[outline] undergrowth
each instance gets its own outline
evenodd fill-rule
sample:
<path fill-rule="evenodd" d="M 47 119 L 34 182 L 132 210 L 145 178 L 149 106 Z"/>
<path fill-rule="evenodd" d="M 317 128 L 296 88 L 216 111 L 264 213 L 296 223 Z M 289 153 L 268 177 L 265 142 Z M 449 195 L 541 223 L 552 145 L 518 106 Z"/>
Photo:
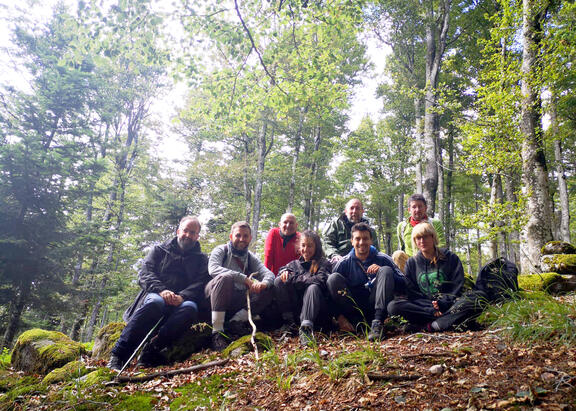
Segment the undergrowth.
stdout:
<path fill-rule="evenodd" d="M 544 342 L 561 345 L 570 345 L 576 343 L 576 300 L 559 301 L 545 292 L 520 292 L 513 300 L 501 305 L 490 306 L 482 315 L 479 320 L 491 328 L 500 330 L 501 335 L 520 342 Z"/>

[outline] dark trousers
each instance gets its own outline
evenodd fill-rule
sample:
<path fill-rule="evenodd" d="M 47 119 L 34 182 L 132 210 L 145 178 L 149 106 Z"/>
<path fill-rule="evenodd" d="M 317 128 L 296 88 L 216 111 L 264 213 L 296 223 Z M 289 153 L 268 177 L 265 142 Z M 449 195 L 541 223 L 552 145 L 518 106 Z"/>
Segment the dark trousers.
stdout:
<path fill-rule="evenodd" d="M 423 298 L 410 300 L 405 298 L 397 299 L 390 302 L 387 307 L 387 310 L 390 315 L 396 315 L 401 316 L 406 319 L 410 323 L 424 325 L 429 323 L 437 319 L 434 315 L 437 311 L 432 304 L 431 300 Z"/>
<path fill-rule="evenodd" d="M 196 303 L 192 301 L 185 301 L 178 307 L 167 305 L 159 294 L 153 293 L 149 293 L 146 297 L 142 306 L 138 308 L 123 330 L 119 339 L 112 350 L 113 354 L 126 361 L 142 341 L 147 334 L 162 317 L 164 317 L 157 334 L 154 346 L 158 349 L 164 348 L 170 344 L 195 323 L 198 315 L 198 307 Z"/>
<path fill-rule="evenodd" d="M 276 277 L 275 282 L 275 296 L 278 307 L 281 313 L 292 313 L 293 316 L 299 316 L 300 322 L 309 321 L 316 324 L 321 313 L 326 313 L 327 305 L 326 297 L 320 286 L 315 284 L 309 285 L 304 288 L 296 288 L 294 284 L 290 282 L 283 282 L 280 277 Z"/>
<path fill-rule="evenodd" d="M 226 275 L 218 275 L 207 284 L 205 290 L 206 297 L 210 298 L 211 308 L 212 311 L 224 311 L 229 315 L 233 315 L 238 311 L 247 307 L 246 292 L 246 288 L 241 290 L 237 288 L 233 277 Z M 273 287 L 267 287 L 259 293 L 250 293 L 251 310 L 252 314 L 260 314 L 269 306 L 273 299 L 274 292 Z"/>
<path fill-rule="evenodd" d="M 380 320 L 384 320 L 387 315 L 387 305 L 393 299 L 396 294 L 404 292 L 404 283 L 403 279 L 396 275 L 391 267 L 384 266 L 380 268 L 374 277 L 370 288 L 367 288 L 363 285 L 353 287 L 349 285 L 347 280 L 342 274 L 335 272 L 328 277 L 327 284 L 331 299 L 336 304 L 337 314 L 344 314 L 350 321 L 358 322 L 363 320 L 370 321 L 374 318 Z"/>
<path fill-rule="evenodd" d="M 442 316 L 434 320 L 439 331 L 442 331 L 457 328 L 465 328 L 478 317 L 489 304 L 488 296 L 485 292 L 477 290 L 470 290 L 461 297 L 457 299 L 450 309 Z"/>

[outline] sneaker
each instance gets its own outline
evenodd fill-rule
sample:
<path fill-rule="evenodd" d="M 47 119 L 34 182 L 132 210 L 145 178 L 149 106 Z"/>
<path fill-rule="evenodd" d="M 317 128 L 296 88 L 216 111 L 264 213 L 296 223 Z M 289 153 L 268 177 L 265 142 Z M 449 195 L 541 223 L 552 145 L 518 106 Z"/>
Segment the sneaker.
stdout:
<path fill-rule="evenodd" d="M 224 350 L 228 345 L 228 341 L 226 337 L 220 332 L 214 332 L 216 333 L 212 333 L 211 340 L 211 349 L 214 351 L 220 352 Z"/>
<path fill-rule="evenodd" d="M 370 331 L 367 337 L 369 341 L 380 341 L 383 337 L 384 333 L 383 332 L 382 322 L 379 320 L 373 320 L 372 322 Z"/>
<path fill-rule="evenodd" d="M 125 361 L 121 359 L 121 358 L 114 354 L 111 354 L 109 361 L 107 364 L 107 367 L 112 370 L 119 372 L 123 367 L 125 365 Z"/>
<path fill-rule="evenodd" d="M 313 335 L 313 331 L 311 327 L 303 326 L 299 328 L 299 341 L 302 346 L 306 347 L 313 346 L 316 342 Z"/>

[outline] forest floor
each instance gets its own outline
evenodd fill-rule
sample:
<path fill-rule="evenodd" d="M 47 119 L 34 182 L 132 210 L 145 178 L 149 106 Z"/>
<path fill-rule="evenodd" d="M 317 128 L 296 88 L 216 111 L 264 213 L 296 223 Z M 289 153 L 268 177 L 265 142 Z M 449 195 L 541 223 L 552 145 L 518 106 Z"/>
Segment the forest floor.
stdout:
<path fill-rule="evenodd" d="M 481 331 L 406 334 L 400 331 L 392 331 L 382 342 L 368 342 L 364 337 L 337 333 L 330 335 L 316 334 L 317 346 L 310 348 L 301 348 L 296 337 L 287 337 L 273 331 L 271 349 L 259 352 L 259 358 L 252 352 L 230 360 L 225 364 L 196 372 L 157 378 L 141 383 L 106 384 L 112 377 L 109 373 L 98 383 L 83 383 L 74 380 L 46 386 L 38 383 L 42 377 L 25 376 L 10 370 L 4 370 L 1 379 L 25 378 L 30 386 L 10 398 L 9 409 L 70 410 L 132 410 L 259 409 L 274 410 L 282 408 L 308 410 L 359 409 L 455 410 L 508 409 L 576 410 L 576 346 L 555 342 L 521 343 L 508 340 L 504 329 L 488 329 Z M 223 358 L 221 354 L 204 349 L 185 362 L 155 369 L 128 369 L 127 376 L 186 368 Z M 89 359 L 85 360 L 90 367 L 105 367 L 105 362 Z M 0 393 L 0 407 L 9 398 Z"/>
<path fill-rule="evenodd" d="M 227 364 L 195 373 L 155 379 L 148 382 L 93 389 L 103 392 L 84 393 L 84 399 L 99 398 L 96 409 L 278 409 L 282 408 L 314 410 L 341 409 L 434 409 L 533 409 L 554 410 L 576 409 L 576 347 L 552 346 L 545 343 L 531 346 L 512 344 L 501 338 L 497 330 L 461 333 L 437 333 L 398 334 L 378 343 L 369 343 L 364 339 L 353 336 L 319 336 L 317 348 L 303 350 L 296 339 L 273 335 L 274 349 L 260 353 L 260 360 L 256 361 L 254 352 L 230 360 Z M 213 352 L 203 351 L 184 363 L 176 364 L 170 368 L 185 368 L 218 357 Z M 123 396 L 146 395 L 147 402 L 117 403 L 114 398 Z M 80 401 L 68 409 L 93 409 L 88 404 Z M 54 405 L 38 400 L 37 409 L 54 409 Z"/>

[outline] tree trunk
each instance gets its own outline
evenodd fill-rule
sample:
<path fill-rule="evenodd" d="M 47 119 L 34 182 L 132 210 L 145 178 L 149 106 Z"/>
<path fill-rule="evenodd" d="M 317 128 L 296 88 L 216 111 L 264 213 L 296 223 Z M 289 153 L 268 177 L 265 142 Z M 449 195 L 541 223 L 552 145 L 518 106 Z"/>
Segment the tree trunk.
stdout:
<path fill-rule="evenodd" d="M 436 92 L 440 70 L 447 39 L 451 4 L 451 0 L 442 0 L 439 5 L 440 9 L 436 14 L 433 1 L 426 2 L 427 6 L 426 44 L 426 82 L 425 91 L 423 147 L 425 162 L 425 169 L 423 193 L 428 202 L 428 212 L 433 217 L 436 209 L 436 196 L 438 188 L 438 126 L 437 99 Z"/>
<path fill-rule="evenodd" d="M 415 149 L 414 151 L 418 157 L 415 160 L 416 167 L 415 173 L 416 193 L 422 193 L 423 189 L 422 182 L 423 184 L 422 167 L 422 159 L 423 135 L 423 119 L 421 113 L 421 101 L 419 96 L 414 97 L 415 123 L 415 129 L 414 133 L 415 145 Z M 403 217 L 403 214 L 400 220 L 401 221 Z"/>
<path fill-rule="evenodd" d="M 244 195 L 245 207 L 245 221 L 250 222 L 251 213 L 252 207 L 252 200 L 251 189 L 249 180 L 250 160 L 249 143 L 247 138 L 245 138 L 244 143 L 244 159 L 243 182 Z"/>
<path fill-rule="evenodd" d="M 305 221 L 305 227 L 309 229 L 312 225 L 312 223 L 314 212 L 314 191 L 316 186 L 316 182 L 318 165 L 317 153 L 318 153 L 322 139 L 321 138 L 321 128 L 318 126 L 315 131 L 314 140 L 314 144 L 313 151 L 310 157 L 312 160 L 310 167 L 310 180 L 308 184 L 308 190 L 306 198 L 304 207 Z"/>
<path fill-rule="evenodd" d="M 445 217 L 444 209 L 445 203 L 444 180 L 443 165 L 442 150 L 441 145 L 438 145 L 437 162 L 438 187 L 437 196 L 438 199 L 436 208 L 438 211 L 438 218 L 442 221 L 444 221 Z"/>
<path fill-rule="evenodd" d="M 446 246 L 447 248 L 451 248 L 452 240 L 452 217 L 453 205 L 452 198 L 453 178 L 454 156 L 454 130 L 451 128 L 448 134 L 448 165 L 446 173 L 445 190 L 446 190 L 445 201 L 445 214 L 442 220 L 445 232 Z"/>
<path fill-rule="evenodd" d="M 298 173 L 297 167 L 302 139 L 302 132 L 305 116 L 307 112 L 307 107 L 300 110 L 299 115 L 299 119 L 298 128 L 295 136 L 294 145 L 294 154 L 292 159 L 291 172 L 291 176 L 289 188 L 289 192 L 286 213 L 292 213 L 295 200 L 296 177 L 297 171 Z"/>
<path fill-rule="evenodd" d="M 268 130 L 268 122 L 266 118 L 264 118 L 261 130 L 258 136 L 258 156 L 256 178 L 255 182 L 253 216 L 252 225 L 253 233 L 253 241 L 256 240 L 258 232 L 261 207 L 261 199 L 265 165 L 265 160 L 269 150 L 272 145 L 272 140 L 268 147 L 266 141 Z"/>
<path fill-rule="evenodd" d="M 24 280 L 20 283 L 18 291 L 15 295 L 9 309 L 7 326 L 2 341 L 2 347 L 11 348 L 14 339 L 19 329 L 20 325 L 21 316 L 25 306 L 29 299 L 31 294 L 31 282 L 27 280 Z"/>
<path fill-rule="evenodd" d="M 513 230 L 509 233 L 507 241 L 508 241 L 507 247 L 508 259 L 512 261 L 518 266 L 520 266 L 520 235 L 517 230 Z M 518 186 L 518 177 L 513 174 L 509 174 L 505 176 L 504 185 L 506 201 L 512 204 L 516 204 L 518 200 L 516 193 Z"/>
<path fill-rule="evenodd" d="M 561 138 L 559 132 L 559 130 L 556 107 L 556 97 L 554 94 L 551 99 L 550 110 L 550 115 L 551 129 L 553 137 L 554 152 L 558 185 L 560 212 L 560 219 L 559 230 L 557 238 L 561 239 L 562 241 L 571 242 L 570 227 L 569 198 L 568 194 L 566 177 L 565 173 Z"/>
<path fill-rule="evenodd" d="M 533 82 L 533 78 L 537 75 L 539 62 L 538 57 L 541 45 L 541 27 L 544 17 L 544 13 L 537 13 L 541 6 L 534 0 L 523 0 L 523 29 L 522 88 L 522 101 L 520 129 L 523 135 L 522 150 L 523 174 L 522 178 L 524 189 L 528 196 L 527 207 L 528 222 L 525 227 L 526 239 L 526 250 L 523 254 L 522 271 L 526 273 L 532 271 L 540 272 L 540 249 L 544 244 L 552 239 L 552 217 L 549 193 L 548 173 L 547 169 L 542 136 L 539 89 Z"/>

